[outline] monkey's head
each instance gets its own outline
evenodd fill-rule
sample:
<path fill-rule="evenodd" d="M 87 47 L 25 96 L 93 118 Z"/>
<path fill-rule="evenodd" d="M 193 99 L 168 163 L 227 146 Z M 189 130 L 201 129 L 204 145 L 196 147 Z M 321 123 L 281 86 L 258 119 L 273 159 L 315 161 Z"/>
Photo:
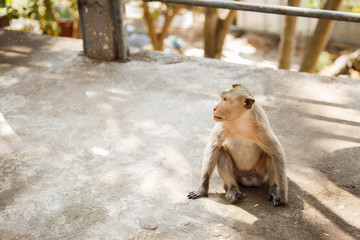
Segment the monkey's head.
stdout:
<path fill-rule="evenodd" d="M 232 121 L 238 119 L 245 111 L 249 111 L 253 106 L 255 100 L 251 92 L 245 87 L 240 84 L 233 84 L 232 87 L 222 91 L 220 93 L 221 100 L 214 109 L 213 116 L 215 121 Z"/>

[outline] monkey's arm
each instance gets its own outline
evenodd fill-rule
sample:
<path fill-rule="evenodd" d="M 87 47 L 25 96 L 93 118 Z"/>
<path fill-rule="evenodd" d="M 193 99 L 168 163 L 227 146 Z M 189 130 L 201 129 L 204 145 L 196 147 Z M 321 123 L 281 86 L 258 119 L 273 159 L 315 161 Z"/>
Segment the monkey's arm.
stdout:
<path fill-rule="evenodd" d="M 198 190 L 199 191 L 194 191 L 189 193 L 188 196 L 189 199 L 195 199 L 199 197 L 203 197 L 203 196 L 207 197 L 208 195 L 209 184 L 210 178 L 213 172 L 217 162 L 219 147 L 221 144 L 220 138 L 221 133 L 218 129 L 217 124 L 213 129 L 211 134 L 210 139 L 205 149 L 203 159 L 202 167 L 201 184 Z"/>
<path fill-rule="evenodd" d="M 263 109 L 258 105 L 256 105 L 256 126 L 255 124 L 256 134 L 257 138 L 253 140 L 269 155 L 270 166 L 269 181 L 270 188 L 269 193 L 269 200 L 273 201 L 273 205 L 276 206 L 281 205 L 288 202 L 288 186 L 286 174 L 286 159 L 285 154 L 281 145 L 275 134 L 272 130 L 266 115 Z"/>
<path fill-rule="evenodd" d="M 268 142 L 266 152 L 270 155 L 272 162 L 273 168 L 272 170 L 274 175 L 270 177 L 269 201 L 273 201 L 273 205 L 276 206 L 284 204 L 288 202 L 288 185 L 286 173 L 286 167 L 285 154 L 281 145 L 274 133 L 271 130 L 268 134 Z"/>
<path fill-rule="evenodd" d="M 288 202 L 288 184 L 286 175 L 285 156 L 285 155 L 282 149 L 280 151 L 277 151 L 279 152 L 273 155 L 274 163 L 275 174 L 276 180 L 276 184 L 270 187 L 269 194 L 269 201 L 273 201 L 273 205 L 276 206 L 284 204 Z"/>

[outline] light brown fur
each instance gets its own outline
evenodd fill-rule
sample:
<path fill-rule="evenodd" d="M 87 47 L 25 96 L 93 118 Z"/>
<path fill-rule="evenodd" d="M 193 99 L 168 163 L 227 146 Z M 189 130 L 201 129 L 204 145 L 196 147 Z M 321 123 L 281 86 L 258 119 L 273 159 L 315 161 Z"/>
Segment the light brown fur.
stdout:
<path fill-rule="evenodd" d="M 207 196 L 209 187 L 210 178 L 216 165 L 220 175 L 225 182 L 226 198 L 232 203 L 237 203 L 242 196 L 239 188 L 239 184 L 248 187 L 253 186 L 257 187 L 262 185 L 264 182 L 268 182 L 270 187 L 268 196 L 275 206 L 281 205 L 288 202 L 285 154 L 279 142 L 271 128 L 264 110 L 256 103 L 253 95 L 248 89 L 240 84 L 236 84 L 230 88 L 225 90 L 220 93 L 222 100 L 214 109 L 214 119 L 216 123 L 213 129 L 208 143 L 204 153 L 201 185 L 198 191 L 190 192 L 188 197 L 193 199 L 204 196 Z"/>

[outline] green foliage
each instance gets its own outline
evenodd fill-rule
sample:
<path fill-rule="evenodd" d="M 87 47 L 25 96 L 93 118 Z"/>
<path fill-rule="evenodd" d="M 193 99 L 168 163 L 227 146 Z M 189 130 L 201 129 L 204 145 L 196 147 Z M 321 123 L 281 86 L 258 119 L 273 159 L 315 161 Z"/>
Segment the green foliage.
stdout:
<path fill-rule="evenodd" d="M 325 1 L 326 0 L 311 0 L 307 2 L 305 6 L 306 7 L 308 8 L 319 9 L 323 8 Z"/>
<path fill-rule="evenodd" d="M 349 12 L 360 13 L 360 2 L 357 1 L 356 5 L 355 3 L 354 5 L 354 1 L 350 0 L 346 1 L 344 1 L 342 5 L 342 11 Z"/>
<path fill-rule="evenodd" d="M 332 65 L 333 63 L 333 59 L 334 57 L 329 53 L 325 51 L 320 54 L 317 64 L 316 69 L 317 73 L 318 72 L 328 66 Z"/>
<path fill-rule="evenodd" d="M 200 14 L 201 12 L 201 7 L 188 7 L 188 10 L 192 10 L 194 13 L 195 14 Z"/>
<path fill-rule="evenodd" d="M 68 19 L 72 20 L 76 18 L 78 18 L 78 11 L 77 4 L 77 0 L 71 0 L 64 3 L 63 1 L 62 4 L 55 4 L 56 16 L 56 18 L 61 19 Z"/>
<path fill-rule="evenodd" d="M 342 3 L 341 7 L 341 11 L 349 12 L 360 13 L 360 2 L 356 0 L 343 0 Z M 324 7 L 326 0 L 309 0 L 305 5 L 305 7 L 310 8 L 317 9 L 321 9 Z"/>
<path fill-rule="evenodd" d="M 49 13 L 52 9 L 46 9 L 46 7 L 43 1 L 39 0 L 36 0 L 28 2 L 26 7 L 24 7 L 24 17 L 27 18 L 31 19 L 36 20 L 39 22 L 41 30 L 46 34 L 51 35 L 55 35 L 55 36 L 59 35 L 60 31 L 59 25 L 58 24 L 52 17 Z"/>
<path fill-rule="evenodd" d="M 60 1 L 52 0 L 50 3 L 49 10 L 45 5 L 44 0 L 25 0 L 23 4 L 19 8 L 18 4 L 14 4 L 15 0 L 0 0 L 0 6 L 3 11 L 4 8 L 9 20 L 21 18 L 32 19 L 38 22 L 43 33 L 50 35 L 59 35 L 60 29 L 58 22 L 54 18 L 51 13 L 55 4 Z M 72 0 L 67 2 L 67 5 L 61 6 L 55 8 L 56 12 L 56 18 L 65 18 L 72 19 L 78 17 L 77 4 L 77 0 Z"/>
<path fill-rule="evenodd" d="M 20 14 L 18 10 L 13 8 L 12 6 L 13 2 L 13 0 L 0 0 L 0 15 L 5 14 L 5 15 L 7 14 L 9 20 L 14 19 L 18 19 L 20 16 Z"/>
<path fill-rule="evenodd" d="M 161 14 L 161 9 L 156 8 L 152 11 L 154 12 L 151 12 L 151 16 L 154 20 L 155 19 Z"/>
<path fill-rule="evenodd" d="M 78 18 L 79 17 L 78 8 L 77 0 L 71 0 L 71 1 L 68 7 L 73 19 L 76 18 Z"/>
<path fill-rule="evenodd" d="M 52 35 L 57 36 L 60 34 L 60 28 L 57 22 L 51 19 L 43 18 L 45 19 L 39 19 L 39 21 L 40 27 L 43 32 L 44 33 L 48 35 Z"/>

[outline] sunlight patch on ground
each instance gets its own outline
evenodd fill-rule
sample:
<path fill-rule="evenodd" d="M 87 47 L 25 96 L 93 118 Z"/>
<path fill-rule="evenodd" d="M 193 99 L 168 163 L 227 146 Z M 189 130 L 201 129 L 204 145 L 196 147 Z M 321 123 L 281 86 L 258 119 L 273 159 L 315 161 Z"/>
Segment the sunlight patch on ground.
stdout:
<path fill-rule="evenodd" d="M 98 96 L 98 93 L 95 91 L 86 91 L 85 93 L 88 98 L 93 98 Z"/>
<path fill-rule="evenodd" d="M 129 96 L 129 93 L 126 91 L 122 89 L 118 88 L 112 88 L 110 89 L 106 89 L 107 92 L 121 95 Z"/>
<path fill-rule="evenodd" d="M 116 119 L 112 117 L 111 117 L 106 120 L 105 125 L 105 129 L 103 134 L 104 140 L 105 140 L 111 143 L 115 146 L 115 150 L 125 153 L 130 153 L 134 152 L 144 145 L 144 144 L 143 140 L 136 135 L 132 133 L 126 133 L 127 130 L 123 127 L 121 122 Z M 110 111 L 114 108 L 112 106 L 105 104 L 105 105 L 101 107 L 106 111 Z"/>
<path fill-rule="evenodd" d="M 110 150 L 99 147 L 94 147 L 90 149 L 92 150 L 91 151 L 94 155 L 105 156 L 109 155 L 111 151 Z"/>
<path fill-rule="evenodd" d="M 310 81 L 313 79 L 309 79 L 308 83 L 306 84 L 302 81 L 295 81 L 291 82 L 291 88 L 287 94 L 290 96 L 296 97 L 301 99 L 305 99 L 313 101 L 317 101 L 322 106 L 328 103 L 341 104 L 348 104 L 352 102 L 353 98 L 351 94 L 344 95 L 344 91 L 348 91 L 346 84 L 336 83 L 330 87 L 331 81 L 325 82 L 329 84 L 329 87 L 324 87 L 324 82 L 321 81 L 318 82 L 314 81 Z"/>
<path fill-rule="evenodd" d="M 321 132 L 333 139 L 338 139 L 355 143 L 359 143 L 360 141 L 358 137 L 359 135 L 360 137 L 360 127 L 350 126 L 350 125 L 333 122 L 331 122 L 324 120 L 313 119 L 304 117 L 303 120 L 303 124 L 319 132 Z M 330 151 L 334 151 L 334 149 L 330 147 L 330 145 L 323 149 L 329 152 Z M 337 149 L 339 148 L 337 145 Z"/>
<path fill-rule="evenodd" d="M 346 125 L 346 122 L 350 122 L 354 125 L 360 126 L 360 111 L 359 111 L 344 107 L 331 106 L 327 106 L 325 102 L 323 105 L 314 103 L 315 104 L 309 103 L 302 103 L 301 105 L 297 106 L 297 110 L 298 109 L 305 113 L 314 115 L 314 117 L 319 116 L 329 118 L 330 122 L 332 119 L 341 123 L 342 120 Z"/>
<path fill-rule="evenodd" d="M 321 139 L 316 139 L 312 141 L 312 145 L 317 148 L 321 149 L 325 151 L 330 152 L 341 150 L 347 148 L 360 147 L 360 143 L 357 143 L 349 141 L 342 140 L 331 138 L 319 138 Z"/>
<path fill-rule="evenodd" d="M 141 121 L 132 121 L 133 125 L 133 129 L 135 129 L 139 131 L 146 131 L 146 133 L 155 136 L 169 137 L 176 138 L 183 138 L 182 134 L 177 131 L 172 124 L 160 124 L 156 122 L 153 120 L 145 120 Z"/>
<path fill-rule="evenodd" d="M 16 78 L 12 77 L 6 77 L 0 76 L 0 87 L 9 87 L 18 83 L 20 81 Z"/>
<path fill-rule="evenodd" d="M 349 236 L 332 221 L 323 214 L 315 207 L 306 201 L 304 201 L 304 205 L 303 216 L 304 220 L 306 221 L 319 231 L 319 233 L 325 237 L 341 239 L 347 239 Z"/>
<path fill-rule="evenodd" d="M 121 182 L 121 172 L 118 172 L 120 171 L 115 169 L 113 170 L 108 172 L 101 175 L 99 175 L 99 181 L 103 182 L 101 183 L 111 184 L 115 184 L 119 183 L 120 180 Z"/>
<path fill-rule="evenodd" d="M 234 220 L 240 222 L 251 225 L 253 225 L 258 219 L 257 217 L 253 215 L 239 207 L 235 205 L 233 205 L 218 203 L 212 200 L 206 199 L 204 199 L 201 203 L 206 210 L 211 213 L 219 216 L 225 219 L 229 218 Z"/>
<path fill-rule="evenodd" d="M 19 52 L 17 52 L 13 51 L 15 52 L 7 51 L 9 52 L 0 51 L 0 53 L 2 57 L 15 58 L 19 58 L 26 57 L 26 54 Z"/>
<path fill-rule="evenodd" d="M 185 194 L 179 189 L 184 188 L 179 185 L 179 181 L 173 176 L 171 176 L 171 172 L 167 169 L 160 166 L 149 166 L 147 171 L 141 176 L 141 182 L 140 186 L 141 192 L 147 195 L 154 197 L 159 197 L 168 199 L 174 203 L 179 202 L 183 202 L 187 200 Z"/>
<path fill-rule="evenodd" d="M 6 120 L 3 114 L 0 111 L 0 138 L 13 138 L 18 139 L 19 137 L 12 128 Z"/>
<path fill-rule="evenodd" d="M 358 221 L 360 218 L 360 212 L 358 206 L 360 206 L 360 199 L 354 195 L 342 189 L 331 181 L 327 179 L 324 175 L 315 169 L 307 168 L 303 166 L 298 166 L 296 172 L 292 169 L 288 169 L 288 177 L 298 185 L 301 189 L 309 194 L 313 197 L 320 203 L 326 207 L 331 212 L 336 215 L 344 221 L 353 226 L 359 228 L 360 226 L 360 222 Z M 301 172 L 299 171 L 301 168 Z"/>

